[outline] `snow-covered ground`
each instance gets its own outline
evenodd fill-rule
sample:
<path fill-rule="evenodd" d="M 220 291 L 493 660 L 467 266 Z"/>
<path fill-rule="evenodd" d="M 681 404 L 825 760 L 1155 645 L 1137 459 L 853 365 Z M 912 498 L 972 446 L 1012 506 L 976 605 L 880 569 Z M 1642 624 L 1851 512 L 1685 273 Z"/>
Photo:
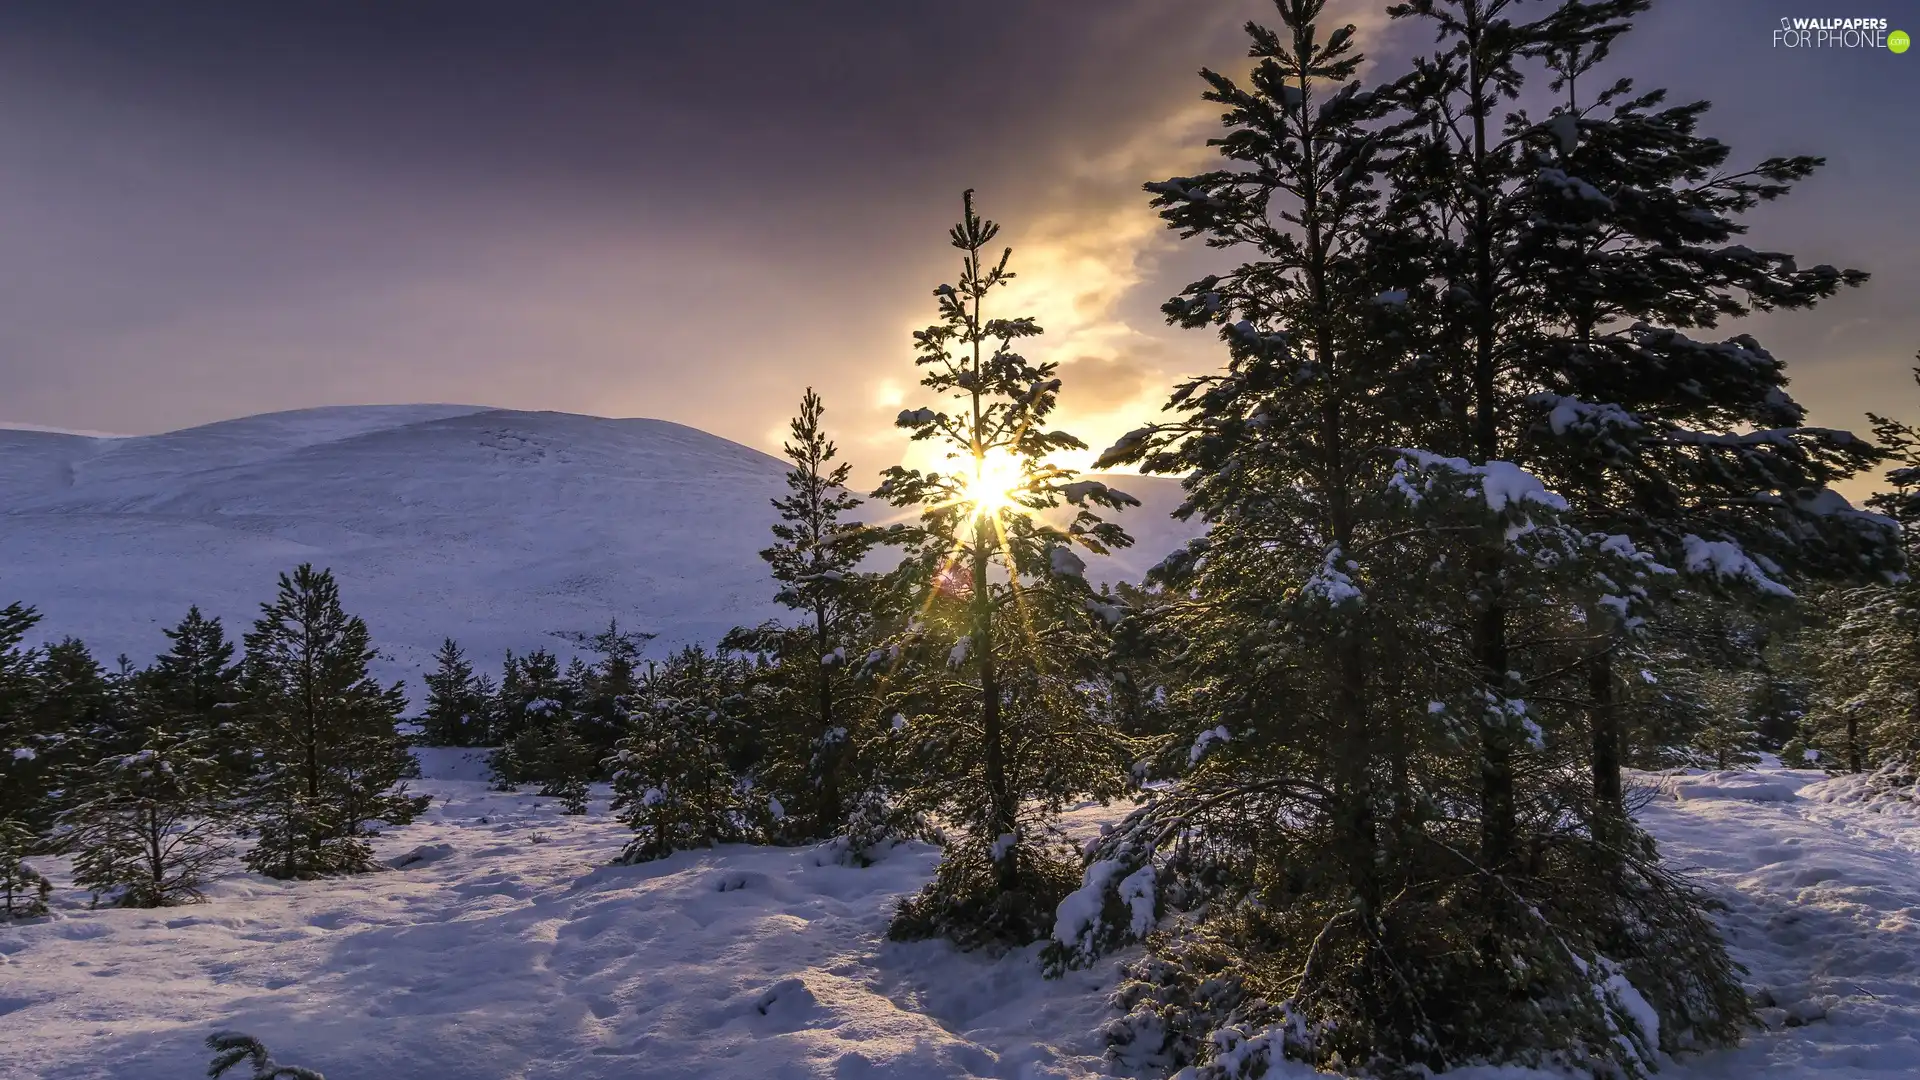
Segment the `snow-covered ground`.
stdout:
<path fill-rule="evenodd" d="M 572 651 L 568 637 L 603 630 L 609 619 L 662 637 L 656 655 L 673 642 L 716 641 L 727 629 L 773 616 L 773 586 L 757 553 L 770 542 L 771 498 L 784 493 L 784 463 L 759 451 L 671 422 L 447 405 L 330 407 L 262 415 L 153 436 L 122 438 L 0 428 L 0 606 L 17 599 L 42 609 L 44 636 L 80 635 L 105 662 L 123 651 L 142 664 L 166 645 L 160 629 L 176 624 L 191 603 L 224 618 L 237 636 L 271 597 L 277 574 L 305 560 L 335 569 L 348 610 L 366 618 L 390 676 L 418 674 L 446 635 L 456 636 L 485 670 L 495 668 L 506 649 Z M 1194 531 L 1166 517 L 1180 497 L 1173 480 L 1130 477 L 1121 485 L 1147 503 L 1124 517 L 1143 543 L 1115 560 L 1090 560 L 1094 576 L 1134 578 Z"/>
<path fill-rule="evenodd" d="M 382 855 L 420 854 L 407 868 L 345 880 L 288 884 L 236 873 L 216 883 L 207 904 L 154 911 L 87 911 L 69 890 L 54 918 L 0 929 L 0 1078 L 155 1080 L 202 1075 L 204 1034 L 226 1026 L 262 1036 L 282 1060 L 323 1070 L 333 1079 L 430 1076 L 442 1080 L 674 1078 L 1048 1078 L 1105 1075 L 1100 1035 L 1114 962 L 1054 982 L 1041 979 L 1030 951 L 991 961 L 934 943 L 886 944 L 882 932 L 894 902 L 927 879 L 937 853 L 912 845 L 867 870 L 841 866 L 809 849 L 723 848 L 632 868 L 605 866 L 624 838 L 598 801 L 588 819 L 562 818 L 550 799 L 487 791 L 480 762 L 461 751 L 424 751 L 435 805 L 420 821 L 381 840 Z M 1642 815 L 1668 851 L 1730 904 L 1724 920 L 1734 953 L 1774 1004 L 1744 1047 L 1669 1066 L 1683 1080 L 1894 1078 L 1920 1074 L 1920 821 L 1822 801 L 1818 773 L 1769 771 L 1672 779 Z M 1523 1080 L 1525 1070 L 1466 1070 L 1459 1080 Z M 1071 820 L 1089 832 L 1117 809 L 1085 808 Z"/>

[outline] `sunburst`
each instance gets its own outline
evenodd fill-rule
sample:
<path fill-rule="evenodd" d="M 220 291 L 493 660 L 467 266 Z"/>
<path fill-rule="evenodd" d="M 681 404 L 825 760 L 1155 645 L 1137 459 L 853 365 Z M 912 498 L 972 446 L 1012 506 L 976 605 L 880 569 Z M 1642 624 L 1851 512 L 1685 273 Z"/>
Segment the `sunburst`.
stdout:
<path fill-rule="evenodd" d="M 972 461 L 957 476 L 961 488 L 957 504 L 966 507 L 972 517 L 997 521 L 1007 512 L 1028 513 L 1028 508 L 1019 503 L 1019 496 L 1028 490 L 1030 484 L 1021 460 L 1014 455 L 996 447 Z"/>

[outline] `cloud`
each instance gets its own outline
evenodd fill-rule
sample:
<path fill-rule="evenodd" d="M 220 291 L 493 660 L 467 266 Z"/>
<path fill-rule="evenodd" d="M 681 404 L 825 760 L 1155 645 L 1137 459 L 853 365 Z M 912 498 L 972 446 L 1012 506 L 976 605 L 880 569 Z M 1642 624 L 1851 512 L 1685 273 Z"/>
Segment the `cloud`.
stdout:
<path fill-rule="evenodd" d="M 1062 408 L 1082 413 L 1105 413 L 1122 406 L 1133 405 L 1150 392 L 1161 389 L 1161 366 L 1144 361 L 1142 352 L 1104 357 L 1083 355 L 1059 363 L 1058 374 L 1064 384 L 1061 393 Z"/>

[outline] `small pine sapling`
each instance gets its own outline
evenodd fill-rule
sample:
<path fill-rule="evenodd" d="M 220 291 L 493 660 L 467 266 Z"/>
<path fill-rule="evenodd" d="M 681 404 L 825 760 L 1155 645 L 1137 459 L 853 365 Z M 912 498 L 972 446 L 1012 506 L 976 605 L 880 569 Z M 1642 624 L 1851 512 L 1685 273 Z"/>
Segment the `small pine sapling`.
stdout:
<path fill-rule="evenodd" d="M 255 1037 L 237 1032 L 217 1032 L 206 1039 L 206 1046 L 215 1053 L 206 1072 L 210 1080 L 218 1080 L 229 1071 L 243 1064 L 249 1065 L 252 1070 L 249 1080 L 326 1080 L 321 1073 L 298 1066 L 280 1065 L 272 1059 L 266 1047 Z"/>
<path fill-rule="evenodd" d="M 24 858 L 38 850 L 38 837 L 24 822 L 10 818 L 0 818 L 0 921 L 33 917 L 47 914 L 51 885 L 45 877 L 24 862 Z"/>

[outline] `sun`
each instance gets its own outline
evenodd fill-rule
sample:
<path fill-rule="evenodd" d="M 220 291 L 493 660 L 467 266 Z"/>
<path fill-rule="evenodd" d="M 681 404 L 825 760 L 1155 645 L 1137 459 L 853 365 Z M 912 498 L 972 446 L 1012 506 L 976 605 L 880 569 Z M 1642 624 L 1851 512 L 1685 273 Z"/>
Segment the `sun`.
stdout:
<path fill-rule="evenodd" d="M 1003 450 L 993 449 L 977 462 L 967 461 L 958 475 L 963 487 L 959 502 L 969 508 L 970 515 L 981 518 L 996 518 L 1002 513 L 1010 510 L 1024 513 L 1026 509 L 1017 502 L 1017 496 L 1026 490 L 1028 481 L 1019 458 Z"/>

